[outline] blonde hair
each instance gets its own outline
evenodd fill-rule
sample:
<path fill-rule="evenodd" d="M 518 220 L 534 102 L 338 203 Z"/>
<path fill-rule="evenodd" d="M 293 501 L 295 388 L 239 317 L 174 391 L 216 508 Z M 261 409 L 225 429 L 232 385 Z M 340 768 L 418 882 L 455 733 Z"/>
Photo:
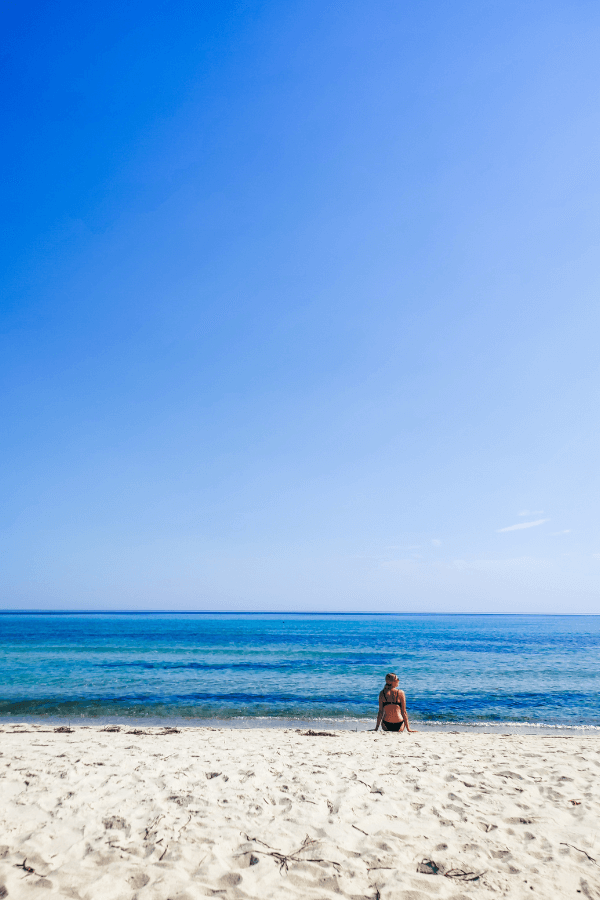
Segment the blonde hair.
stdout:
<path fill-rule="evenodd" d="M 391 684 L 396 681 L 400 681 L 395 673 L 387 673 L 385 677 L 386 684 Z"/>

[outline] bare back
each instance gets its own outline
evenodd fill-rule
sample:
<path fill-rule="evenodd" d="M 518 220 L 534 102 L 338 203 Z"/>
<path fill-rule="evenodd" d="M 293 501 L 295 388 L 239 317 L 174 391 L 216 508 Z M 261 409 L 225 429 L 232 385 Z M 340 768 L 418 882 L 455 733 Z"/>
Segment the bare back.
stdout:
<path fill-rule="evenodd" d="M 405 696 L 403 691 L 396 688 L 386 687 L 379 693 L 379 701 L 380 707 L 383 711 L 383 720 L 392 723 L 402 722 L 404 720 L 405 700 Z"/>

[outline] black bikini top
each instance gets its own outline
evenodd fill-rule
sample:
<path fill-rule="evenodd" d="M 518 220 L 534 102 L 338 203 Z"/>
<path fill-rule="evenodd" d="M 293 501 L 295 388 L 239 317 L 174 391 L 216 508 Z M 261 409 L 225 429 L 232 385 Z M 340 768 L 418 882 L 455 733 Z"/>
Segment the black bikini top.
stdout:
<path fill-rule="evenodd" d="M 397 701 L 391 701 L 387 700 L 382 704 L 383 706 L 392 705 L 401 706 L 401 704 Z M 383 692 L 385 698 L 385 687 Z"/>

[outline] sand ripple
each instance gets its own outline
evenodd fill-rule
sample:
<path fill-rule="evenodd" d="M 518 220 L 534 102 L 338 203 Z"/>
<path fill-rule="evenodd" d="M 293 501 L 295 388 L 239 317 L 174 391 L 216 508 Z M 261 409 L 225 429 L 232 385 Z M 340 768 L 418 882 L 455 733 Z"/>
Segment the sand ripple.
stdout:
<path fill-rule="evenodd" d="M 600 900 L 599 739 L 435 733 L 404 735 L 339 732 L 332 736 L 277 730 L 220 730 L 193 728 L 177 731 L 83 728 L 59 732 L 44 726 L 4 727 L 0 732 L 0 843 L 0 898 L 70 897 L 85 900 L 191 900 L 198 897 L 257 898 L 420 900 L 501 897 L 584 898 Z"/>

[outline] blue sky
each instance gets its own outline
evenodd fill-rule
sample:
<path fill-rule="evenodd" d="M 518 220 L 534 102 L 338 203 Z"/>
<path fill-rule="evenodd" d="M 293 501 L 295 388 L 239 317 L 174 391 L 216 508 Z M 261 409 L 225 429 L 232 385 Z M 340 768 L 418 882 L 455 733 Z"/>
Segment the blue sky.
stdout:
<path fill-rule="evenodd" d="M 100 5 L 56 2 L 5 5 L 2 104 L 2 323 L 0 599 L 3 608 L 270 609 L 599 613 L 600 548 L 598 463 L 600 159 L 600 10 L 597 3 L 481 0 L 411 4 L 403 0 L 167 3 L 152 1 Z"/>

